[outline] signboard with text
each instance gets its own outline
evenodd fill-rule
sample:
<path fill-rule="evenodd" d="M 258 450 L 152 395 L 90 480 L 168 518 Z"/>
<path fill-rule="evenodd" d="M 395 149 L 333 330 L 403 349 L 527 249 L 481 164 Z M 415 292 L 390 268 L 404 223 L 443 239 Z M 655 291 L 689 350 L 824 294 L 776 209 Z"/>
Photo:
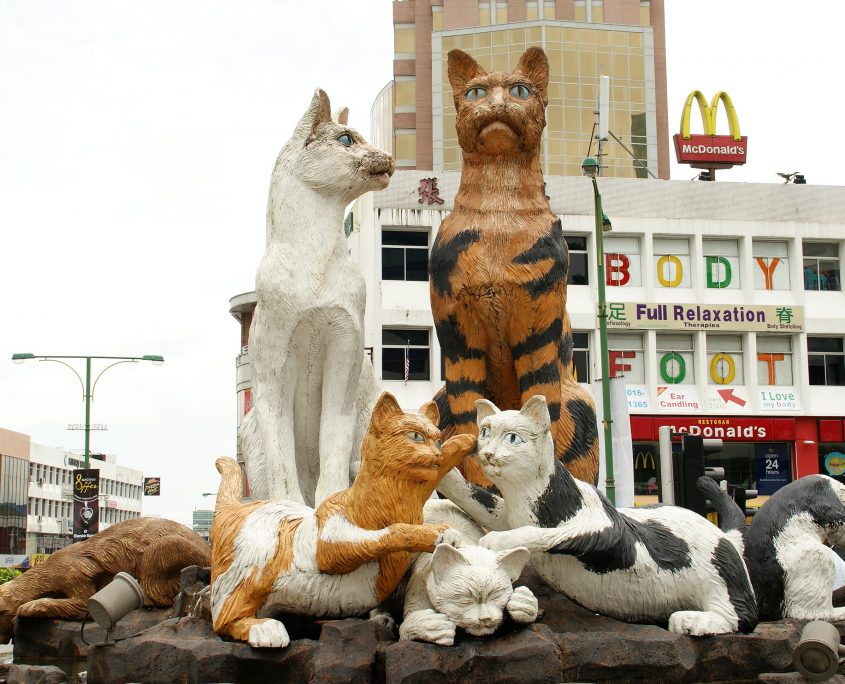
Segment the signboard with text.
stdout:
<path fill-rule="evenodd" d="M 737 115 L 730 97 L 725 91 L 718 91 L 709 104 L 698 89 L 688 95 L 682 112 L 680 132 L 673 136 L 678 163 L 688 164 L 693 168 L 716 169 L 745 164 L 747 156 L 748 138 L 741 134 Z M 716 119 L 720 102 L 724 104 L 725 113 L 729 126 L 729 135 L 716 135 Z M 703 127 L 703 134 L 692 134 L 690 130 L 690 119 L 693 102 L 698 104 Z"/>
<path fill-rule="evenodd" d="M 760 495 L 771 495 L 791 481 L 790 474 L 790 465 L 789 446 L 785 443 L 774 443 L 770 444 L 755 444 L 755 453 L 757 484 L 757 490 Z"/>
<path fill-rule="evenodd" d="M 608 330 L 645 329 L 654 329 L 730 331 L 757 331 L 794 333 L 804 331 L 804 306 L 735 305 L 667 304 L 635 302 L 613 302 L 607 304 L 607 326 Z"/>
<path fill-rule="evenodd" d="M 73 541 L 81 541 L 95 535 L 99 530 L 99 495 L 100 491 L 99 469 L 80 469 L 73 471 Z"/>
<path fill-rule="evenodd" d="M 143 485 L 144 496 L 159 496 L 161 492 L 161 479 L 158 477 L 145 477 Z"/>

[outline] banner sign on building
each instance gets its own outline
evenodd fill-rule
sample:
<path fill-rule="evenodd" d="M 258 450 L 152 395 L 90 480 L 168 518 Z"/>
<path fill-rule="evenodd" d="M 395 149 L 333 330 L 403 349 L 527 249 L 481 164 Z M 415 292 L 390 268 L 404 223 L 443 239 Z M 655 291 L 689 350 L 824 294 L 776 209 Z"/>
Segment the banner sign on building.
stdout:
<path fill-rule="evenodd" d="M 757 484 L 757 490 L 760 495 L 771 495 L 791 481 L 790 474 L 790 466 L 789 445 L 785 443 L 775 443 L 771 444 L 755 444 L 755 453 Z"/>
<path fill-rule="evenodd" d="M 681 122 L 681 132 L 673 136 L 678 163 L 688 164 L 694 168 L 714 169 L 721 168 L 729 168 L 735 165 L 743 165 L 746 161 L 748 144 L 747 137 L 741 135 L 737 116 L 731 100 L 726 92 L 720 91 L 713 97 L 709 106 L 701 91 L 695 90 L 688 96 L 684 106 Z M 690 117 L 693 100 L 698 103 L 705 134 L 690 134 Z M 716 135 L 716 123 L 719 101 L 724 103 L 730 131 L 730 135 Z"/>
<path fill-rule="evenodd" d="M 804 306 L 672 304 L 633 302 L 608 303 L 607 328 L 618 330 L 656 329 L 727 331 L 758 331 L 791 333 L 804 331 Z"/>
<path fill-rule="evenodd" d="M 144 496 L 159 496 L 161 491 L 161 484 L 160 477 L 145 477 L 143 485 Z"/>
<path fill-rule="evenodd" d="M 99 530 L 99 469 L 82 469 L 73 471 L 73 541 L 81 541 L 96 534 Z"/>

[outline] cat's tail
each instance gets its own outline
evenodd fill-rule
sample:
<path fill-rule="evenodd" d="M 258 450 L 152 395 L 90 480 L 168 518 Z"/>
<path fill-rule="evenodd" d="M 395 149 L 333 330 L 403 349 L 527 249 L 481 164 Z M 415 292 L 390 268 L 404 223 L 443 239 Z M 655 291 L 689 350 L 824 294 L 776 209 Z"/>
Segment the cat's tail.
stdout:
<path fill-rule="evenodd" d="M 734 500 L 711 477 L 702 476 L 697 479 L 696 484 L 699 491 L 711 502 L 715 509 L 718 517 L 718 527 L 726 533 L 738 529 L 743 535 L 746 528 L 746 519 L 745 512 L 741 510 Z"/>
<path fill-rule="evenodd" d="M 217 458 L 215 465 L 218 471 L 221 475 L 221 480 L 216 499 L 215 512 L 225 505 L 240 503 L 243 489 L 242 477 L 240 467 L 234 459 L 226 457 Z"/>

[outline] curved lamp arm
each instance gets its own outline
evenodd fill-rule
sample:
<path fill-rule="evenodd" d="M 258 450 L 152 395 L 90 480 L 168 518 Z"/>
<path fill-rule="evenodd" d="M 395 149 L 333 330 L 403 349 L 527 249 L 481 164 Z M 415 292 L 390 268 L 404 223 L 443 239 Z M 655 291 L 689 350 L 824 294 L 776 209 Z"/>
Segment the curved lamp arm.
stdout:
<path fill-rule="evenodd" d="M 94 397 L 94 393 L 96 386 L 97 382 L 102 375 L 108 370 L 114 366 L 123 363 L 138 363 L 137 359 L 126 359 L 111 364 L 105 368 L 97 375 L 91 388 L 90 395 L 92 401 Z"/>
<path fill-rule="evenodd" d="M 44 362 L 53 362 L 58 363 L 65 366 L 71 370 L 76 376 L 80 382 L 82 388 L 83 394 L 83 402 L 85 399 L 85 386 L 84 382 L 78 372 L 69 364 L 65 362 L 56 359 L 48 358 L 40 358 L 39 361 Z"/>

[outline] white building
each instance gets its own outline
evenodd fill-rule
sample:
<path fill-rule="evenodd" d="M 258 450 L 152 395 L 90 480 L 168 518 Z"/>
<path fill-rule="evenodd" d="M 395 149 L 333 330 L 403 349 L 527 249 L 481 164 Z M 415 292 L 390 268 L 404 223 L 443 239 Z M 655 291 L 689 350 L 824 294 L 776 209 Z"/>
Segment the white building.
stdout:
<path fill-rule="evenodd" d="M 626 377 L 636 475 L 641 495 L 654 471 L 659 425 L 726 439 L 722 457 L 731 481 L 771 491 L 793 478 L 816 471 L 838 476 L 845 473 L 845 347 L 845 302 L 839 273 L 845 242 L 845 188 L 804 185 L 717 183 L 602 178 L 597 181 L 614 230 L 604 237 L 611 375 Z M 440 224 L 451 208 L 460 178 L 456 172 L 398 171 L 387 189 L 358 199 L 352 210 L 350 245 L 367 282 L 366 341 L 383 388 L 397 395 L 405 408 L 415 408 L 431 398 L 443 384 L 442 358 L 432 319 L 425 262 Z M 575 336 L 576 368 L 580 382 L 595 383 L 599 376 L 594 198 L 589 178 L 548 176 L 546 190 L 553 211 L 560 216 L 570 253 L 569 311 Z M 403 380 L 406 346 L 410 357 L 410 378 Z M 442 205 L 429 197 L 433 177 Z"/>
<path fill-rule="evenodd" d="M 72 542 L 73 494 L 72 482 L 73 470 L 84 468 L 83 456 L 65 450 L 32 443 L 29 435 L 0 428 L 0 477 L 4 486 L 0 502 L 0 565 L 17 564 L 31 554 L 50 553 Z M 143 475 L 141 471 L 118 465 L 113 455 L 91 455 L 89 468 L 99 469 L 99 529 L 103 530 L 115 523 L 142 515 Z"/>
<path fill-rule="evenodd" d="M 768 494 L 792 479 L 816 472 L 845 478 L 845 302 L 839 270 L 845 251 L 845 187 L 599 178 L 603 206 L 614 227 L 604 238 L 611 376 L 625 378 L 632 435 L 636 493 L 653 494 L 659 426 L 726 440 L 719 458 L 731 482 Z M 396 395 L 405 409 L 415 409 L 432 398 L 444 383 L 442 358 L 430 311 L 427 258 L 439 227 L 452 206 L 459 182 L 459 172 L 397 171 L 386 190 L 364 196 L 355 203 L 346 224 L 350 247 L 367 282 L 366 344 L 382 387 Z M 550 175 L 545 186 L 553 211 L 560 216 L 570 256 L 568 307 L 574 334 L 576 376 L 598 396 L 597 268 L 593 190 L 588 178 Z M 237 364 L 238 424 L 251 404 L 248 331 L 256 299 L 252 292 L 231 299 L 230 311 L 242 325 L 241 348 Z M 409 379 L 404 381 L 405 352 L 410 362 Z"/>
<path fill-rule="evenodd" d="M 73 489 L 72 482 L 73 470 L 84 468 L 83 456 L 65 450 L 32 443 L 30 448 L 27 523 L 27 553 L 48 553 L 70 543 L 73 527 Z M 143 489 L 143 471 L 117 465 L 115 455 L 92 455 L 89 462 L 90 468 L 99 470 L 100 484 L 99 510 L 100 514 L 99 530 L 103 530 L 118 522 L 141 516 Z"/>

